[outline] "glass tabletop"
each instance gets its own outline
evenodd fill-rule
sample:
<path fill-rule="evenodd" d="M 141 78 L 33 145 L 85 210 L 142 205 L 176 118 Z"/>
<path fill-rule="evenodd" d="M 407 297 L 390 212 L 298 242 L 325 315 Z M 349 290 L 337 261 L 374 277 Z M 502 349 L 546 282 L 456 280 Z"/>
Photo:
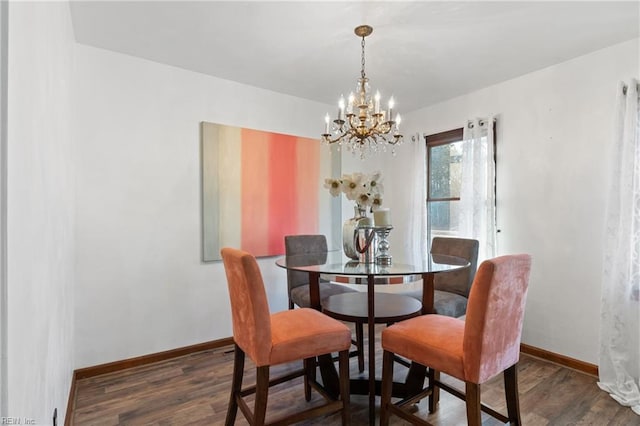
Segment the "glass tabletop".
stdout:
<path fill-rule="evenodd" d="M 370 275 L 381 276 L 391 276 L 416 275 L 451 271 L 469 266 L 469 262 L 462 258 L 452 256 L 433 254 L 420 264 L 414 265 L 394 262 L 390 265 L 380 265 L 373 263 L 360 263 L 345 256 L 341 250 L 290 256 L 286 256 L 277 260 L 276 264 L 280 267 L 291 270 L 349 276 L 366 276 Z"/>

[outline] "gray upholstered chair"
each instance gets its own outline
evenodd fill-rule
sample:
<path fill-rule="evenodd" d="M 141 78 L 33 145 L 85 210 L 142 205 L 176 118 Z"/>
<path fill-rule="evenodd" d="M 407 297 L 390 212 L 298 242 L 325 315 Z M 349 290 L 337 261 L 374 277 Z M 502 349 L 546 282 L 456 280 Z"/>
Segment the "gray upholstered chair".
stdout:
<path fill-rule="evenodd" d="M 453 317 L 460 317 L 466 314 L 467 304 L 470 291 L 476 272 L 479 244 L 478 240 L 450 237 L 433 237 L 430 253 L 454 256 L 463 258 L 470 262 L 470 266 L 464 269 L 435 275 L 434 282 L 435 291 L 434 298 L 434 309 L 437 314 Z M 422 289 L 404 294 L 422 300 Z"/>
<path fill-rule="evenodd" d="M 328 249 L 327 242 L 325 235 L 291 235 L 285 237 L 285 252 L 286 256 L 317 254 L 319 256 L 324 256 L 325 260 Z M 287 270 L 287 281 L 288 287 L 289 309 L 293 309 L 296 305 L 302 308 L 310 307 L 310 300 L 309 277 L 307 273 L 299 271 Z M 356 291 L 344 285 L 332 283 L 321 278 L 319 285 L 321 305 L 324 299 L 336 294 L 356 292 Z M 356 325 L 356 338 L 354 342 L 357 350 L 350 355 L 358 357 L 359 371 L 364 371 L 363 333 L 362 326 Z"/>
<path fill-rule="evenodd" d="M 324 255 L 328 250 L 327 242 L 325 235 L 291 235 L 285 237 L 285 250 L 286 256 L 309 254 L 313 254 Z M 299 307 L 310 307 L 309 277 L 307 273 L 298 271 L 287 270 L 287 281 L 288 287 L 289 309 L 293 309 L 295 304 Z M 331 283 L 321 278 L 320 283 L 320 301 L 332 295 L 356 291 L 344 285 Z"/>

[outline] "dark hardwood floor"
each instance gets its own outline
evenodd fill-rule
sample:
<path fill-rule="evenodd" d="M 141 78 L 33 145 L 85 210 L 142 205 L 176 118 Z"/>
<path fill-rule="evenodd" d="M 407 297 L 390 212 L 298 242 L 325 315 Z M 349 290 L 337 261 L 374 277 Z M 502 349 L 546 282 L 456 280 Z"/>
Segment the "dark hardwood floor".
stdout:
<path fill-rule="evenodd" d="M 231 378 L 233 358 L 232 347 L 211 351 L 205 351 L 157 363 L 77 381 L 71 425 L 91 425 L 217 425 L 224 424 Z M 523 424 L 532 426 L 543 425 L 640 425 L 640 418 L 628 408 L 622 407 L 597 387 L 595 377 L 522 354 L 519 366 L 519 390 Z M 436 426 L 466 425 L 465 403 L 443 391 L 438 412 L 427 416 L 426 399 L 414 407 Z M 303 394 L 302 380 L 298 379 L 293 387 L 290 383 L 272 388 L 270 392 L 267 419 L 281 412 L 306 405 Z M 499 411 L 506 413 L 502 381 L 500 376 L 482 386 L 482 400 Z M 367 425 L 367 397 L 354 395 L 352 400 L 352 425 Z M 310 425 L 340 425 L 339 414 L 304 423 Z M 247 358 L 245 384 L 255 379 L 253 364 Z M 272 367 L 272 375 L 299 368 L 301 364 Z M 483 413 L 483 426 L 502 424 Z M 356 361 L 353 357 L 351 376 L 358 376 Z M 239 411 L 236 425 L 247 425 Z M 392 425 L 409 424 L 392 416 Z M 405 370 L 398 365 L 395 372 L 400 378 Z M 320 398 L 315 392 L 311 404 L 321 402 Z M 451 379 L 450 383 L 461 383 Z"/>

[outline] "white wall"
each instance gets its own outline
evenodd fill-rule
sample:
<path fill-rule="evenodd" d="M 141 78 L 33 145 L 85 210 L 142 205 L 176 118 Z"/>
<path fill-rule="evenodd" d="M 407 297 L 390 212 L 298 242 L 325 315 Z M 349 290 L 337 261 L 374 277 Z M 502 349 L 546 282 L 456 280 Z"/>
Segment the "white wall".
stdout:
<path fill-rule="evenodd" d="M 499 233 L 499 254 L 526 252 L 534 257 L 523 335 L 524 343 L 591 363 L 597 363 L 598 353 L 603 231 L 610 169 L 609 158 L 612 140 L 613 110 L 619 81 L 640 75 L 638 64 L 638 40 L 633 40 L 554 66 L 406 115 L 407 135 L 417 132 L 429 134 L 460 127 L 470 118 L 498 114 L 497 135 L 497 213 Z M 398 158 L 390 161 L 385 171 L 387 193 L 402 187 L 410 175 L 404 164 L 409 161 L 400 148 Z M 402 206 L 409 201 L 394 193 L 393 206 Z"/>
<path fill-rule="evenodd" d="M 201 264 L 201 223 L 199 122 L 204 121 L 317 138 L 327 106 L 100 49 L 77 45 L 77 103 L 78 174 L 77 189 L 76 368 L 108 362 L 231 336 L 229 302 L 224 272 L 221 262 Z M 273 312 L 287 308 L 285 271 L 275 266 L 273 257 L 259 261 L 267 285 Z"/>
<path fill-rule="evenodd" d="M 8 2 L 0 2 L 0 417 L 7 415 L 8 409 L 8 339 L 7 335 L 8 327 L 8 305 L 7 296 L 8 292 L 7 275 L 7 210 L 6 206 L 7 202 L 7 100 L 8 77 L 7 73 L 8 51 Z"/>
<path fill-rule="evenodd" d="M 53 410 L 57 407 L 59 424 L 63 423 L 74 364 L 73 355 L 73 309 L 75 241 L 74 236 L 74 159 L 70 120 L 71 116 L 71 82 L 74 46 L 68 4 L 55 2 L 12 2 L 9 6 L 8 85 L 8 240 L 8 300 L 8 401 L 7 416 L 32 419 L 38 424 L 51 424 Z"/>

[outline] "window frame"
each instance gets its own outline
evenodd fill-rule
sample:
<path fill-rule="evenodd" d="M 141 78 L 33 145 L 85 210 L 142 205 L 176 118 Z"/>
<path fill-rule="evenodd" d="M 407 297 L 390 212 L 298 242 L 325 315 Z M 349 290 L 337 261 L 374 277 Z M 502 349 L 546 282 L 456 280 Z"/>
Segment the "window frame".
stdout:
<path fill-rule="evenodd" d="M 431 215 L 429 214 L 430 208 L 429 202 L 444 202 L 459 201 L 461 197 L 433 198 L 431 192 L 431 177 L 430 173 L 431 161 L 431 148 L 457 142 L 462 141 L 464 134 L 464 128 L 458 128 L 430 135 L 425 135 L 426 153 L 426 190 L 427 196 L 425 202 L 425 206 L 427 214 L 427 230 L 426 228 L 428 246 L 428 250 L 431 250 L 432 231 Z"/>
<path fill-rule="evenodd" d="M 431 135 L 425 136 L 426 149 L 427 153 L 426 163 L 427 195 L 426 203 L 440 201 L 459 201 L 461 197 L 436 198 L 432 198 L 431 193 L 431 177 L 430 173 L 431 157 L 431 148 L 452 143 L 458 142 L 463 140 L 464 130 L 463 127 Z"/>

